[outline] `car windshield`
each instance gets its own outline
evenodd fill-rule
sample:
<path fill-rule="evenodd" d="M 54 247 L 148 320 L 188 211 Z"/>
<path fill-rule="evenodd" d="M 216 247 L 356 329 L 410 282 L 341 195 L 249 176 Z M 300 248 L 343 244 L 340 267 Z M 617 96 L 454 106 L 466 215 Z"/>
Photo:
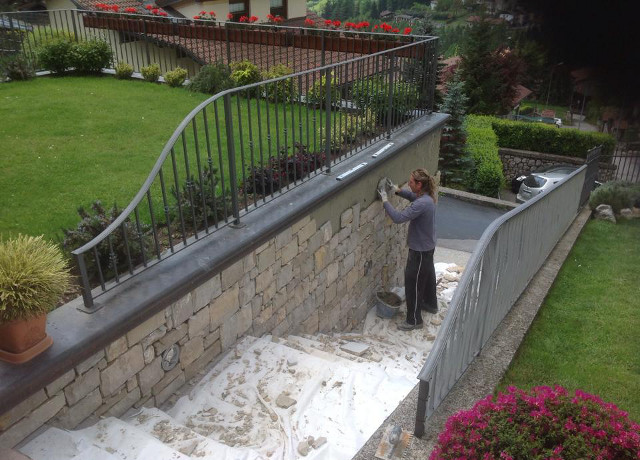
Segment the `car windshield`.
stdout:
<path fill-rule="evenodd" d="M 524 183 L 526 186 L 534 188 L 541 188 L 547 181 L 547 180 L 541 177 L 534 175 L 530 175 L 525 178 Z"/>

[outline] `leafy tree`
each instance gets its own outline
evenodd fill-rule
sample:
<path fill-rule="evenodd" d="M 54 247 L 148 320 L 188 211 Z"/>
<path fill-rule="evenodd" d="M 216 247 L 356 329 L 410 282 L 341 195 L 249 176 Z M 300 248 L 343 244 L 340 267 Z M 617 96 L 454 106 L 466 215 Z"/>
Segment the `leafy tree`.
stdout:
<path fill-rule="evenodd" d="M 441 137 L 439 165 L 442 175 L 442 181 L 444 186 L 453 186 L 463 184 L 469 176 L 469 172 L 473 169 L 473 160 L 465 151 L 466 134 L 464 128 L 467 101 L 468 99 L 464 92 L 464 84 L 460 79 L 458 71 L 447 85 L 447 91 L 439 111 L 451 114 L 445 126 Z"/>
<path fill-rule="evenodd" d="M 482 19 L 470 28 L 462 45 L 460 70 L 462 79 L 465 83 L 465 91 L 469 98 L 469 112 L 483 114 L 501 114 L 509 112 L 515 93 L 515 86 L 519 84 L 523 68 L 522 62 L 507 46 L 500 46 L 500 36 L 505 30 L 500 28 L 494 28 L 491 23 Z"/>

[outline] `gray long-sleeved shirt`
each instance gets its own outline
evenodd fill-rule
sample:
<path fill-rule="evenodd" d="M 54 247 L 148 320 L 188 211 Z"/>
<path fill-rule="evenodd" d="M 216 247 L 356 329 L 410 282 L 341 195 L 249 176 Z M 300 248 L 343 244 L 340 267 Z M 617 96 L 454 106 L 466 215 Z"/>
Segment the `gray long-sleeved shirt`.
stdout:
<path fill-rule="evenodd" d="M 419 197 L 409 190 L 401 189 L 398 193 L 398 195 L 410 201 L 410 205 L 401 211 L 397 211 L 389 202 L 384 202 L 383 205 L 387 213 L 394 223 L 401 223 L 409 221 L 407 243 L 410 249 L 417 251 L 429 251 L 435 248 L 436 241 L 435 228 L 435 210 L 436 206 L 432 198 L 426 194 Z"/>

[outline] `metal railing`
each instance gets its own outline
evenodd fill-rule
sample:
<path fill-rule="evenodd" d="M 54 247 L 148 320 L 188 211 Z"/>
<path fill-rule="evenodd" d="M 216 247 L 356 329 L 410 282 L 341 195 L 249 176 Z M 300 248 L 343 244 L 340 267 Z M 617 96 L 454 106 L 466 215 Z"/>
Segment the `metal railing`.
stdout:
<path fill-rule="evenodd" d="M 179 66 L 186 68 L 192 77 L 201 65 L 220 62 L 227 64 L 248 59 L 264 71 L 277 64 L 285 64 L 295 72 L 307 70 L 425 40 L 434 37 L 367 32 L 338 31 L 267 24 L 207 21 L 182 18 L 98 11 L 68 10 L 43 11 L 0 13 L 0 55 L 21 53 L 41 71 L 36 55 L 38 47 L 57 37 L 65 37 L 75 41 L 99 39 L 108 43 L 113 53 L 113 63 L 128 62 L 137 73 L 143 67 L 156 63 L 165 72 Z"/>
<path fill-rule="evenodd" d="M 226 225 L 241 225 L 242 216 L 322 172 L 329 172 L 334 165 L 418 118 L 431 112 L 436 72 L 435 38 L 421 41 L 339 63 L 221 92 L 200 104 L 180 123 L 166 144 L 142 187 L 116 220 L 92 241 L 73 251 L 80 277 L 85 309 L 90 312 L 100 307 L 94 300 L 117 285 Z"/>
<path fill-rule="evenodd" d="M 626 181 L 636 183 L 640 183 L 640 143 L 619 143 L 610 158 L 610 164 L 615 166 L 615 171 L 611 178 L 613 180 Z"/>
<path fill-rule="evenodd" d="M 468 263 L 432 349 L 423 368 L 419 374 L 419 391 L 415 430 L 416 436 L 423 436 L 426 420 L 436 409 L 484 346 L 499 324 L 510 310 L 574 219 L 580 206 L 583 187 L 593 188 L 593 177 L 587 176 L 587 166 L 583 166 L 551 189 L 497 219 L 486 229 Z M 593 162 L 597 168 L 597 156 Z"/>

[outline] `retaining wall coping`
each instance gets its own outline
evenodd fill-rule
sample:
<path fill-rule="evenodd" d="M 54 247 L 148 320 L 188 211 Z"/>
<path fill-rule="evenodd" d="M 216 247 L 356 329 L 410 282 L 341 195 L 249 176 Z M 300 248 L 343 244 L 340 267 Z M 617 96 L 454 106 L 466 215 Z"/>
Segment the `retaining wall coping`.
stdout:
<path fill-rule="evenodd" d="M 136 275 L 96 299 L 96 305 L 102 308 L 90 314 L 79 311 L 83 299 L 78 298 L 49 313 L 47 320 L 47 331 L 54 341 L 53 346 L 30 362 L 18 366 L 0 362 L 0 416 L 92 356 L 123 335 L 184 296 L 249 252 L 258 247 L 285 227 L 300 219 L 316 206 L 343 190 L 356 180 L 383 164 L 406 146 L 442 127 L 450 115 L 434 113 L 419 119 L 386 139 L 381 140 L 333 167 L 331 174 L 318 174 L 291 191 L 280 193 L 272 202 L 241 217 L 242 228 L 224 227 L 216 232 L 213 238 L 203 238 L 165 260 Z M 335 177 L 363 162 L 367 165 L 339 181 Z M 371 155 L 390 142 L 391 146 L 376 158 Z"/>
<path fill-rule="evenodd" d="M 509 155 L 528 158 L 542 159 L 546 161 L 549 161 L 561 164 L 568 164 L 582 165 L 586 163 L 586 158 L 566 156 L 548 153 L 499 147 L 499 155 Z M 615 165 L 607 164 L 609 163 L 599 162 L 599 167 L 606 169 L 616 169 Z"/>

